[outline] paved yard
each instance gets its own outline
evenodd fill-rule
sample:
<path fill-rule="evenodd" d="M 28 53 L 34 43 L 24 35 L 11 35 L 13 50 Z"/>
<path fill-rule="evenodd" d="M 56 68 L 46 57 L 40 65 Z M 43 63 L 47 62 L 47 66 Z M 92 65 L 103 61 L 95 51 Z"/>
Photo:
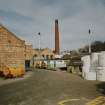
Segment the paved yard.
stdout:
<path fill-rule="evenodd" d="M 31 76 L 24 79 L 21 79 L 15 82 L 11 82 L 6 84 L 0 85 L 0 105 L 86 105 L 84 104 L 101 95 L 102 94 L 97 91 L 97 84 L 99 84 L 99 82 L 93 81 L 87 81 L 82 79 L 81 77 L 64 72 L 58 71 L 37 70 L 35 70 Z"/>

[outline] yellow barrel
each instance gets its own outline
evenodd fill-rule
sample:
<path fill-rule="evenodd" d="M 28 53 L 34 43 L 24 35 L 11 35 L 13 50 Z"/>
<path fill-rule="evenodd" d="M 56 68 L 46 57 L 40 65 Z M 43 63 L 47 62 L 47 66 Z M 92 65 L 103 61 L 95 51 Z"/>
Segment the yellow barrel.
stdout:
<path fill-rule="evenodd" d="M 21 70 L 22 69 L 18 68 L 18 75 L 20 78 L 21 74 Z"/>
<path fill-rule="evenodd" d="M 16 68 L 12 67 L 11 69 L 10 67 L 10 73 L 12 76 L 13 77 L 17 77 L 17 72 Z"/>
<path fill-rule="evenodd" d="M 19 67 L 18 70 L 18 76 L 20 77 L 24 75 L 24 69 L 21 67 Z"/>
<path fill-rule="evenodd" d="M 14 69 L 9 67 L 10 74 L 13 78 L 14 71 L 12 70 Z"/>
<path fill-rule="evenodd" d="M 2 63 L 0 69 L 0 76 L 4 76 L 3 72 L 6 68 L 6 65 L 5 67 Z"/>
<path fill-rule="evenodd" d="M 0 76 L 3 76 L 3 68 L 1 66 L 0 71 Z"/>
<path fill-rule="evenodd" d="M 5 68 L 3 71 L 3 75 L 6 77 L 8 77 L 10 75 L 10 71 L 9 68 Z"/>

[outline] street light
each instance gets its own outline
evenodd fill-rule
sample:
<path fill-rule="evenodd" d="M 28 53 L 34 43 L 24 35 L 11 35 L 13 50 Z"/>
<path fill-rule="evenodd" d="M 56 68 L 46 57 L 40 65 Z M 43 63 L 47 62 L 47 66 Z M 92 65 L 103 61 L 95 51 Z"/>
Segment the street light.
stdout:
<path fill-rule="evenodd" d="M 41 46 L 41 33 L 40 32 L 38 33 L 39 39 L 39 58 L 40 60 L 40 56 Z"/>
<path fill-rule="evenodd" d="M 89 54 L 91 54 L 91 40 L 89 40 Z M 91 39 L 91 32 L 90 28 L 88 32 L 89 34 L 89 39 Z"/>
<path fill-rule="evenodd" d="M 41 58 L 40 56 L 41 44 L 41 33 L 40 32 L 36 35 L 38 35 L 38 44 L 39 44 L 38 48 L 39 46 L 38 50 L 39 54 L 38 53 L 38 58 L 39 62 Z M 34 59 L 35 55 L 33 58 L 33 64 L 34 66 L 34 62 L 35 58 Z"/>

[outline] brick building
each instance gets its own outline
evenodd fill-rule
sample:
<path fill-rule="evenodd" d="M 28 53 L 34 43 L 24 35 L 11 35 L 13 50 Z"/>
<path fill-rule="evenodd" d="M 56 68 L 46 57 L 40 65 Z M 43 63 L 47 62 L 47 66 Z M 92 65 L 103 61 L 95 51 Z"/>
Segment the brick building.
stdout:
<path fill-rule="evenodd" d="M 30 67 L 31 65 L 32 67 L 32 62 L 31 62 L 33 59 L 33 49 L 32 45 L 25 45 L 25 65 L 26 69 Z"/>
<path fill-rule="evenodd" d="M 38 49 L 34 49 L 33 50 L 32 45 L 26 45 L 24 40 L 22 40 L 16 36 L 16 35 L 11 32 L 6 28 L 2 25 L 0 25 L 0 70 L 3 70 L 3 67 L 17 68 L 21 66 L 22 67 L 25 69 L 26 66 L 26 68 L 32 66 L 33 66 L 38 59 L 36 60 L 34 60 L 40 56 L 42 58 L 44 59 L 42 60 L 54 59 L 55 55 L 53 51 L 50 49 L 48 48 L 42 49 L 41 48 L 40 53 Z"/>
<path fill-rule="evenodd" d="M 41 56 L 45 58 L 43 59 L 54 59 L 55 54 L 54 54 L 52 50 L 48 48 L 46 48 L 41 51 Z"/>
<path fill-rule="evenodd" d="M 33 49 L 32 45 L 25 45 L 25 60 L 31 60 L 33 56 Z"/>
<path fill-rule="evenodd" d="M 54 53 L 51 49 L 47 48 L 44 49 L 41 49 L 39 52 L 39 49 L 34 49 L 33 52 L 33 56 L 34 62 L 33 63 L 34 67 L 36 67 L 38 63 L 40 66 L 41 62 L 54 59 L 55 58 L 55 54 Z"/>
<path fill-rule="evenodd" d="M 43 49 L 42 48 L 39 52 L 39 49 L 34 49 L 33 54 L 34 57 L 38 57 L 40 55 L 42 57 L 44 58 L 42 59 L 54 59 L 55 55 L 53 51 L 51 49 L 47 48 Z"/>
<path fill-rule="evenodd" d="M 18 67 L 20 66 L 24 68 L 25 64 L 25 42 L 26 41 L 22 40 L 16 36 L 6 28 L 2 25 L 0 25 L 0 71 L 4 66 L 7 67 Z"/>

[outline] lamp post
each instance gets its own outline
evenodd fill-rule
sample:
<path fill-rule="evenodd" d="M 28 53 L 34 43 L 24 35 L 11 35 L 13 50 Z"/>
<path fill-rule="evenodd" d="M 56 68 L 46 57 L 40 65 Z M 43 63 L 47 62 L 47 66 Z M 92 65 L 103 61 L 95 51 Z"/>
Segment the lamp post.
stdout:
<path fill-rule="evenodd" d="M 89 54 L 91 54 L 91 32 L 90 28 L 88 32 L 89 34 Z"/>
<path fill-rule="evenodd" d="M 38 59 L 40 62 L 41 57 L 40 56 L 41 44 L 41 33 L 40 32 L 36 35 L 38 35 L 38 48 L 39 46 L 38 51 Z M 35 56 L 33 58 L 33 65 L 34 67 Z"/>
<path fill-rule="evenodd" d="M 41 50 L 41 33 L 40 32 L 38 33 L 39 39 L 39 61 L 40 59 L 40 58 L 41 54 L 40 56 Z"/>

